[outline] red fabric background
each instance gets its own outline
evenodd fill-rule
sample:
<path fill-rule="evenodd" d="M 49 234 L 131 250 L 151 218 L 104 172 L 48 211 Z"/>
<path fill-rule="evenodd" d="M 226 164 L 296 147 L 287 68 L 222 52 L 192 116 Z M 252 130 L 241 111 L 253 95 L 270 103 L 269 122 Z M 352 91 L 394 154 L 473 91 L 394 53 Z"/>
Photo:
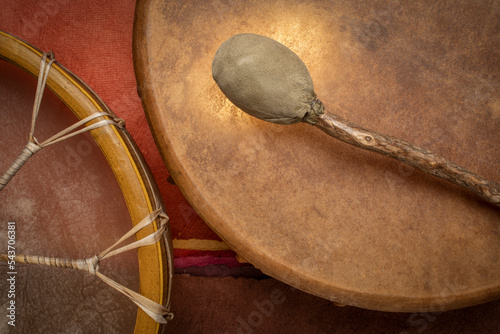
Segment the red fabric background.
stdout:
<path fill-rule="evenodd" d="M 2 0 L 0 12 L 0 29 L 21 38 L 44 51 L 53 51 L 58 61 L 82 79 L 95 91 L 117 116 L 125 120 L 127 127 L 143 154 L 159 187 L 169 215 L 173 238 L 184 239 L 203 239 L 220 240 L 216 234 L 205 224 L 192 208 L 176 186 L 167 182 L 168 173 L 156 147 L 137 93 L 133 64 L 132 39 L 135 4 L 134 0 L 107 1 L 103 0 Z M 229 251 L 214 252 L 176 249 L 175 254 L 177 267 L 210 264 L 226 264 L 237 267 L 233 252 Z"/>

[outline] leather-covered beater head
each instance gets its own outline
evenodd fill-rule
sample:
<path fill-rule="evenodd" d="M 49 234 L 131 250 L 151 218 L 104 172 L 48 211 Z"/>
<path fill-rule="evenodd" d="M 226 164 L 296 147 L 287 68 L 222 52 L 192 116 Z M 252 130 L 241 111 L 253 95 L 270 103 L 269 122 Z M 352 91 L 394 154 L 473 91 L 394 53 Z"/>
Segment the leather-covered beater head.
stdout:
<path fill-rule="evenodd" d="M 255 117 L 269 122 L 281 124 L 292 124 L 302 121 L 312 124 L 316 123 L 317 116 L 323 113 L 323 105 L 317 98 L 309 72 L 306 66 L 296 54 L 284 45 L 270 38 L 255 34 L 245 33 L 232 36 L 220 46 L 215 55 L 212 64 L 212 75 L 218 86 L 228 99 L 245 112 Z"/>

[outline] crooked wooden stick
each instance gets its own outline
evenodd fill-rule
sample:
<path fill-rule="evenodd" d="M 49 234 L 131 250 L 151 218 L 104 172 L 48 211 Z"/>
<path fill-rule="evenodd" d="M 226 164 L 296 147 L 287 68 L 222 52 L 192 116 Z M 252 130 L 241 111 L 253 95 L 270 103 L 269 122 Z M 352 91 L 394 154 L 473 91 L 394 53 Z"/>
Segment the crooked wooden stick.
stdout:
<path fill-rule="evenodd" d="M 269 38 L 253 34 L 239 34 L 230 38 L 219 47 L 212 63 L 212 73 L 214 79 L 224 94 L 238 107 L 250 115 L 269 122 L 281 124 L 292 124 L 302 121 L 313 125 L 333 137 L 352 145 L 391 157 L 434 176 L 447 180 L 472 192 L 491 203 L 500 206 L 500 185 L 484 178 L 429 151 L 402 140 L 365 129 L 331 113 L 327 112 L 314 91 L 313 83 L 307 68 L 300 58 L 292 51 L 280 43 Z"/>
<path fill-rule="evenodd" d="M 500 185 L 482 177 L 446 159 L 427 150 L 402 140 L 386 135 L 362 128 L 338 116 L 328 112 L 325 112 L 317 117 L 316 127 L 333 137 L 352 145 L 388 156 L 421 170 L 429 174 L 446 180 L 473 192 L 490 203 L 500 206 Z"/>

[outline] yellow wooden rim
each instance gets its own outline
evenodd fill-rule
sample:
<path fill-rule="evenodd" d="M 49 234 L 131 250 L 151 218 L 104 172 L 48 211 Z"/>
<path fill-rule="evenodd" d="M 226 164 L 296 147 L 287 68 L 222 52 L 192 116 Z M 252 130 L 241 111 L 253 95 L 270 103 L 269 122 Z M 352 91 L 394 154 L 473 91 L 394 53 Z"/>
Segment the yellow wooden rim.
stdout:
<path fill-rule="evenodd" d="M 127 131 L 113 126 L 106 126 L 91 131 L 92 136 L 106 158 L 117 180 L 134 226 L 148 214 L 158 208 L 165 208 L 148 167 L 133 140 Z M 173 261 L 170 229 L 163 240 L 154 245 L 138 249 L 139 264 L 140 293 L 148 298 L 169 308 L 173 273 Z M 47 85 L 69 108 L 80 120 L 98 111 L 106 112 L 112 117 L 116 117 L 94 91 L 79 78 L 56 61 L 48 75 Z M 37 77 L 42 52 L 35 47 L 8 33 L 0 31 L 0 58 L 12 63 L 31 74 Z M 139 308 L 134 333 L 158 333 L 162 332 L 162 327 Z M 136 238 L 141 238 L 157 230 L 158 226 L 156 221 L 152 226 L 145 228 L 137 234 Z"/>

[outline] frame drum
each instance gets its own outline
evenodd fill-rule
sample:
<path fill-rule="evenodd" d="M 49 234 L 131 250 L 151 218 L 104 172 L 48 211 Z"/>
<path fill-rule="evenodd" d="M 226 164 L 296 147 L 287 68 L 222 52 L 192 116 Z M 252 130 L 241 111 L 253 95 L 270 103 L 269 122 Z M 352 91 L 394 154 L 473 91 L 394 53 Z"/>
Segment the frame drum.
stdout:
<path fill-rule="evenodd" d="M 235 107 L 222 93 L 212 78 L 211 67 L 215 53 L 221 44 L 235 34 L 252 33 L 267 36 L 284 44 L 301 58 L 311 73 L 315 90 L 327 110 L 366 128 L 414 143 L 496 182 L 500 182 L 500 75 L 498 45 L 498 2 L 484 1 L 338 1 L 318 0 L 185 1 L 139 0 L 137 4 L 134 38 L 135 69 L 146 112 L 158 146 L 171 175 L 197 212 L 236 252 L 267 274 L 307 292 L 344 304 L 384 311 L 422 311 L 455 309 L 500 298 L 500 210 L 453 185 L 413 169 L 395 160 L 342 143 L 305 124 L 281 126 L 254 119 Z"/>
<path fill-rule="evenodd" d="M 125 127 L 107 125 L 76 136 L 46 148 L 32 157 L 0 194 L 0 207 L 2 248 L 7 247 L 7 227 L 15 229 L 14 247 L 16 253 L 75 259 L 91 257 L 109 247 L 152 211 L 165 208 L 152 177 L 137 147 Z M 15 329 L 20 333 L 159 333 L 163 328 L 124 296 L 94 277 L 79 271 L 16 263 L 13 268 L 0 261 L 2 272 L 0 291 L 12 291 L 6 303 L 15 303 Z M 0 58 L 7 61 L 0 61 L 0 147 L 1 153 L 0 170 L 5 171 L 25 146 L 29 131 L 36 84 L 42 53 L 34 47 L 4 32 L 0 32 Z M 99 262 L 99 271 L 115 281 L 169 308 L 173 265 L 169 228 L 158 243 Z M 116 117 L 92 90 L 76 76 L 56 61 L 50 70 L 45 90 L 34 135 L 41 140 L 48 137 L 97 111 L 104 111 L 111 119 Z M 156 221 L 136 234 L 136 238 L 141 238 L 157 230 L 160 222 Z M 0 325 L 0 333 L 9 330 L 5 315 Z M 14 279 L 14 283 L 5 281 L 6 272 Z"/>

